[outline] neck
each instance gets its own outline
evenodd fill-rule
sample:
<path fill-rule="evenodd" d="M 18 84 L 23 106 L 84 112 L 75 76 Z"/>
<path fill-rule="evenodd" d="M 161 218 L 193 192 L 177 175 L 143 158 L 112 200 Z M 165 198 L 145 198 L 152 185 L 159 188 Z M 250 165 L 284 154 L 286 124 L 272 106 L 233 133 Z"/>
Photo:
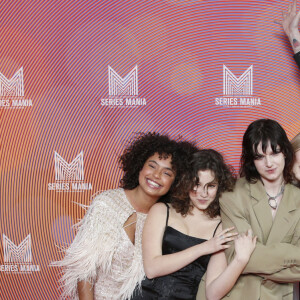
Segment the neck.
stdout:
<path fill-rule="evenodd" d="M 276 194 L 277 194 L 281 187 L 284 181 L 283 176 L 274 181 L 269 181 L 262 178 L 261 179 L 264 185 L 265 190 L 272 196 Z"/>
<path fill-rule="evenodd" d="M 125 192 L 129 201 L 133 207 L 137 212 L 146 213 L 148 213 L 151 207 L 158 201 L 159 197 L 153 197 L 146 194 L 137 186 L 137 187 L 132 190 L 125 190 Z"/>
<path fill-rule="evenodd" d="M 199 218 L 206 219 L 210 217 L 204 212 L 206 211 L 202 210 L 201 210 L 197 208 L 194 206 L 191 211 L 192 214 L 197 216 L 197 218 Z"/>

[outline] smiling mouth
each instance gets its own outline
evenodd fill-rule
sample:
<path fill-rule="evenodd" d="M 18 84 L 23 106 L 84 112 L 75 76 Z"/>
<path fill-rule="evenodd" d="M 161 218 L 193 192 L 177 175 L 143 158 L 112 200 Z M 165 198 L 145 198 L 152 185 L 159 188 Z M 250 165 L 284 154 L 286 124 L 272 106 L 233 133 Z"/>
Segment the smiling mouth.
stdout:
<path fill-rule="evenodd" d="M 153 188 L 157 188 L 161 187 L 159 184 L 149 179 L 146 179 L 149 186 Z"/>

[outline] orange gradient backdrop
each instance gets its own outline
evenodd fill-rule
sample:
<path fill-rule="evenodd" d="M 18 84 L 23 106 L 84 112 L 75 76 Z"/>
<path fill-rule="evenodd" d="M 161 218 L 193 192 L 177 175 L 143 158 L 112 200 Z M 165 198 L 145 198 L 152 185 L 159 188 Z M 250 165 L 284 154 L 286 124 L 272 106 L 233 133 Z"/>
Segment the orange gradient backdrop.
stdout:
<path fill-rule="evenodd" d="M 121 174 L 117 161 L 125 146 L 136 132 L 155 131 L 196 141 L 201 148 L 213 148 L 222 152 L 228 162 L 238 170 L 242 136 L 248 124 L 257 118 L 273 118 L 280 122 L 291 138 L 300 131 L 300 91 L 299 72 L 293 60 L 290 46 L 279 25 L 273 22 L 281 16 L 281 10 L 287 7 L 289 1 L 276 0 L 230 1 L 223 0 L 183 1 L 167 0 L 145 1 L 70 1 L 5 1 L 1 2 L 0 19 L 0 73 L 9 80 L 23 66 L 25 99 L 32 99 L 33 106 L 15 109 L 0 108 L 0 196 L 0 230 L 1 234 L 0 265 L 4 265 L 3 233 L 17 246 L 30 234 L 31 238 L 32 264 L 39 266 L 39 271 L 28 273 L 0 272 L 0 299 L 58 299 L 60 270 L 49 266 L 50 262 L 61 259 L 63 255 L 60 249 L 72 241 L 74 234 L 73 225 L 84 216 L 85 211 L 81 205 L 89 205 L 92 195 L 98 191 L 118 187 Z M 223 68 L 224 63 L 237 77 L 253 64 L 253 97 L 261 98 L 261 105 L 244 107 L 217 106 L 214 99 L 223 96 Z M 108 99 L 108 66 L 112 67 L 121 77 L 125 76 L 138 64 L 138 78 L 139 96 L 146 99 L 146 105 L 129 107 L 103 106 L 101 99 Z M 70 163 L 82 150 L 84 154 L 84 182 L 92 184 L 92 190 L 73 192 L 49 190 L 48 183 L 55 183 L 54 151 Z"/>

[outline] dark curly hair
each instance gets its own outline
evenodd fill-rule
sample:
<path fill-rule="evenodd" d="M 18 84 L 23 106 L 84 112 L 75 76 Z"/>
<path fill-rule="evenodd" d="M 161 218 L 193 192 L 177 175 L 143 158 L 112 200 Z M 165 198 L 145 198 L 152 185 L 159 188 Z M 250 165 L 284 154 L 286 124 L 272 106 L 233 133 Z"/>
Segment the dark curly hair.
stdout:
<path fill-rule="evenodd" d="M 285 158 L 285 164 L 283 172 L 283 176 L 286 183 L 292 183 L 292 169 L 294 158 L 294 152 L 291 144 L 288 139 L 284 130 L 278 122 L 274 120 L 268 119 L 260 119 L 251 123 L 248 127 L 243 137 L 241 163 L 240 175 L 245 177 L 248 182 L 255 183 L 259 178 L 260 180 L 260 175 L 257 170 L 254 164 L 254 161 L 258 155 L 258 151 L 257 149 L 259 144 L 262 143 L 262 150 L 265 154 L 265 152 L 269 143 L 274 153 L 278 153 L 278 145 L 279 147 L 279 151 L 282 152 Z"/>
<path fill-rule="evenodd" d="M 211 170 L 213 173 L 218 184 L 217 194 L 215 198 L 205 211 L 205 212 L 209 217 L 213 218 L 220 214 L 219 198 L 224 191 L 232 191 L 234 187 L 236 179 L 234 175 L 234 171 L 232 167 L 225 164 L 223 157 L 220 153 L 212 149 L 203 149 L 193 154 L 192 159 L 190 162 L 190 168 L 189 172 L 185 174 L 184 178 L 174 192 L 172 200 L 172 205 L 175 209 L 177 213 L 180 213 L 184 216 L 190 212 L 193 206 L 192 206 L 189 194 L 199 182 L 198 171 Z"/>
<path fill-rule="evenodd" d="M 175 186 L 177 186 L 186 171 L 191 155 L 198 150 L 193 142 L 190 142 L 170 139 L 167 135 L 163 135 L 153 132 L 147 133 L 138 133 L 134 139 L 124 151 L 119 160 L 121 168 L 124 172 L 123 177 L 121 180 L 121 187 L 131 190 L 139 185 L 139 174 L 148 158 L 157 153 L 159 154 L 160 158 L 165 158 L 171 157 L 171 164 L 176 173 L 175 179 L 170 190 L 167 194 L 160 198 L 160 201 L 167 201 Z"/>

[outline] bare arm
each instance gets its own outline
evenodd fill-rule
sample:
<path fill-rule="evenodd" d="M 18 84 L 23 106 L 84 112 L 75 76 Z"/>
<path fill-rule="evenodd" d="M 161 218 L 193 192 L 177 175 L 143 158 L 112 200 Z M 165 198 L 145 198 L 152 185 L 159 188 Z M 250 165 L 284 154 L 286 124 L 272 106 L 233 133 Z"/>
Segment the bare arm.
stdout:
<path fill-rule="evenodd" d="M 182 268 L 201 256 L 216 252 L 227 248 L 228 246 L 223 244 L 229 241 L 233 240 L 233 234 L 227 232 L 231 230 L 222 231 L 219 235 L 208 241 L 194 246 L 176 253 L 164 255 L 162 253 L 162 243 L 166 220 L 167 209 L 165 205 L 161 203 L 157 203 L 151 209 L 146 220 L 143 232 L 143 256 L 145 273 L 149 279 L 173 273 Z M 220 238 L 222 234 L 225 238 Z"/>
<path fill-rule="evenodd" d="M 241 235 L 235 239 L 235 246 L 236 254 L 234 258 L 227 267 L 226 259 L 224 251 L 219 252 L 213 255 L 210 260 L 207 271 L 206 284 L 206 294 L 207 300 L 216 300 L 220 299 L 228 293 L 236 282 L 238 278 L 248 262 L 251 255 L 255 247 L 256 237 L 252 238 L 252 231 L 248 229 L 247 235 Z"/>
<path fill-rule="evenodd" d="M 112 200 L 111 195 L 113 196 L 114 191 L 108 191 L 96 197 L 90 206 L 84 218 L 80 221 L 77 234 L 69 248 L 66 250 L 66 254 L 63 260 L 52 264 L 64 268 L 64 274 L 62 280 L 64 289 L 62 298 L 75 298 L 80 290 L 78 284 L 85 281 L 93 284 L 97 278 L 99 268 L 102 268 L 106 270 L 111 263 L 111 252 L 107 251 L 110 245 L 112 245 L 111 250 L 118 244 L 118 240 L 119 227 L 110 220 L 116 218 L 117 214 L 112 208 L 110 204 Z M 109 242 L 107 247 L 103 247 L 108 240 L 107 237 L 109 237 Z M 111 218 L 106 217 L 110 214 Z"/>
<path fill-rule="evenodd" d="M 79 281 L 77 285 L 78 293 L 79 300 L 92 300 L 94 299 L 93 292 L 93 287 L 90 282 L 86 281 Z"/>
<path fill-rule="evenodd" d="M 282 25 L 282 26 L 287 36 L 288 37 L 292 47 L 295 54 L 300 51 L 300 36 L 299 29 L 300 15 L 300 11 L 297 12 L 297 0 L 295 0 L 289 5 L 287 10 L 282 12 L 282 20 L 278 22 Z"/>

